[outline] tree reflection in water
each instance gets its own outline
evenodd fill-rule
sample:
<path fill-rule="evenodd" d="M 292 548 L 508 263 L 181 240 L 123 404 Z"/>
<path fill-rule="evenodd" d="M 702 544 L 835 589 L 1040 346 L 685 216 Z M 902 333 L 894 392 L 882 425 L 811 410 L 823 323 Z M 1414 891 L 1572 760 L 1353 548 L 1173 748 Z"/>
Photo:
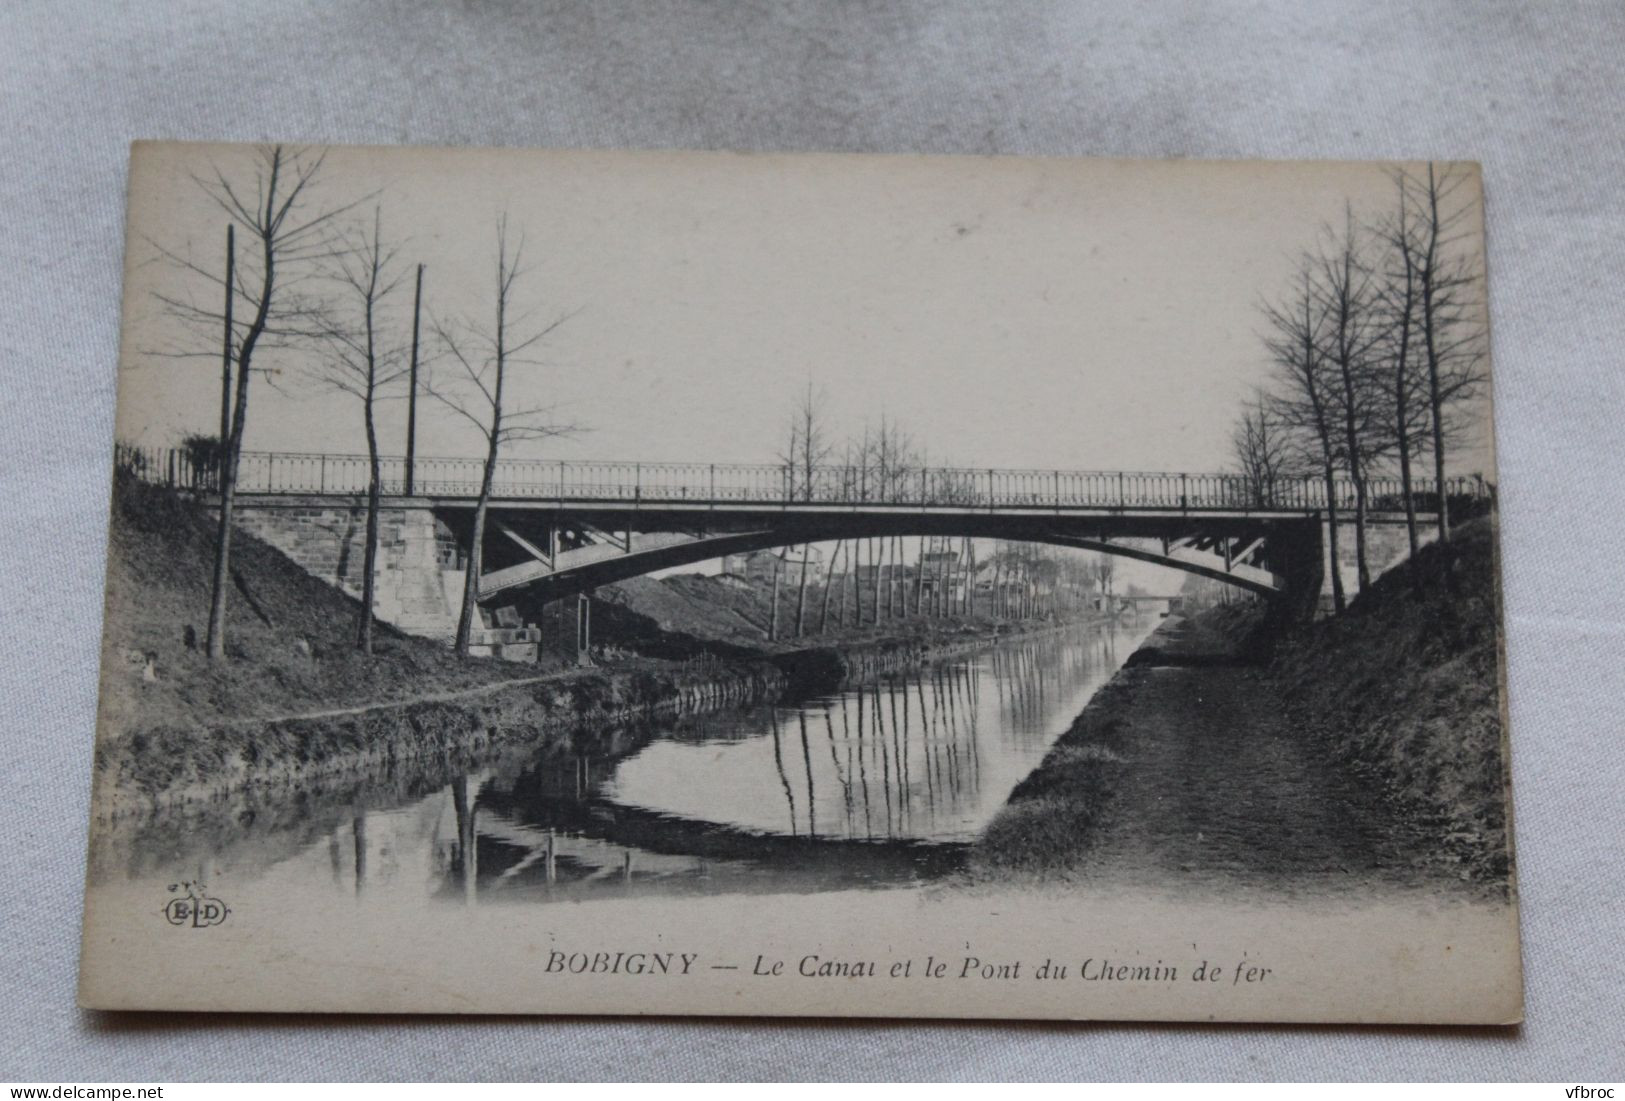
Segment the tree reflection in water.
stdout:
<path fill-rule="evenodd" d="M 574 893 L 608 887 L 656 890 L 812 890 L 911 883 L 951 873 L 961 865 L 965 848 L 1116 665 L 1117 629 L 1094 629 L 1060 633 L 991 650 L 975 658 L 860 684 L 829 696 L 691 720 L 662 731 L 623 756 L 527 762 L 492 776 L 480 790 L 480 889 Z M 552 853 L 539 875 L 533 853 L 538 845 Z"/>
<path fill-rule="evenodd" d="M 159 817 L 98 836 L 91 875 L 141 879 L 172 876 L 174 868 L 210 860 L 302 892 L 318 887 L 358 898 L 403 891 L 471 904 L 503 897 L 571 897 L 593 892 L 802 891 L 909 884 L 947 876 L 962 866 L 967 847 L 1150 625 L 1074 629 L 996 647 L 970 658 L 858 684 L 803 701 L 585 732 L 537 750 L 506 749 L 497 755 L 388 764 L 381 772 L 289 799 L 252 791 L 210 810 L 219 817 L 208 829 Z"/>

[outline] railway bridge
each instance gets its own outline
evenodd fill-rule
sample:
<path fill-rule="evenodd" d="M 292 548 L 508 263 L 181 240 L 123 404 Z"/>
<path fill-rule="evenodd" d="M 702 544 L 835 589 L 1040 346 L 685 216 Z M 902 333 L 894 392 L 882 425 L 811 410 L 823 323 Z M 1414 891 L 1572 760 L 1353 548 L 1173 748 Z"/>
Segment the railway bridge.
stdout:
<path fill-rule="evenodd" d="M 1119 555 L 1211 578 L 1269 599 L 1282 617 L 1312 617 L 1327 581 L 1327 486 L 1319 477 L 1285 478 L 1263 494 L 1239 475 L 1153 472 L 926 468 L 887 471 L 861 465 L 706 464 L 514 459 L 498 462 L 493 475 L 477 588 L 497 648 L 515 618 L 497 610 L 571 599 L 580 601 L 579 631 L 585 643 L 587 593 L 604 584 L 728 555 L 806 543 L 898 536 L 962 536 L 1042 543 Z M 377 614 L 405 632 L 435 636 L 451 634 L 460 601 L 483 470 L 478 459 L 383 459 Z M 359 593 L 369 463 L 366 456 L 247 451 L 240 458 L 236 505 L 239 524 L 352 595 Z M 214 475 L 183 452 L 120 447 L 120 467 L 215 499 Z M 1378 540 L 1386 527 L 1390 536 L 1372 560 L 1379 570 L 1403 554 L 1404 504 L 1398 480 L 1369 480 L 1367 521 Z M 1436 516 L 1437 496 L 1432 483 L 1413 480 L 1413 503 L 1424 524 Z M 1334 490 L 1339 513 L 1353 514 L 1355 487 L 1345 479 Z M 1446 486 L 1449 495 L 1481 496 L 1482 481 L 1464 477 Z M 1340 540 L 1352 552 L 1352 532 Z"/>

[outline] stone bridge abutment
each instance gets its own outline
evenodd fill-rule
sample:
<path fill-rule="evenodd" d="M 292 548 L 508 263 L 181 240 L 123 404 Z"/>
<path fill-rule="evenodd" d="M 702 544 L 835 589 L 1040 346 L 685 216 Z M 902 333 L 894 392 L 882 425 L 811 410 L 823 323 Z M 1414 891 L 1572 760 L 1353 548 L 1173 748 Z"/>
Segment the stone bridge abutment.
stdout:
<path fill-rule="evenodd" d="M 389 502 L 380 511 L 374 612 L 379 619 L 406 633 L 425 637 L 449 639 L 454 636 L 460 604 L 466 558 L 455 535 L 426 501 Z M 319 499 L 268 502 L 255 499 L 239 500 L 235 513 L 237 526 L 284 553 L 307 572 L 360 600 L 365 552 L 366 498 L 344 503 Z"/>

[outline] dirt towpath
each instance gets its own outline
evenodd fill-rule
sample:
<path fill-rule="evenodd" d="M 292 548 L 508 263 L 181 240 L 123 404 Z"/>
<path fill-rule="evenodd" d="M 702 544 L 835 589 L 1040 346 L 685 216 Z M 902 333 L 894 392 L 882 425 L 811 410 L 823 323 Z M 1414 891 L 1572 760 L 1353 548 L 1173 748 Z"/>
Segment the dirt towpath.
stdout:
<path fill-rule="evenodd" d="M 1131 664 L 1101 690 L 991 824 L 973 853 L 972 865 L 982 876 L 1036 874 L 1168 889 L 1186 886 L 1314 892 L 1332 885 L 1408 884 L 1416 879 L 1417 826 L 1390 804 L 1373 784 L 1332 759 L 1327 747 L 1291 722 L 1276 692 L 1259 669 L 1234 662 L 1223 637 L 1187 621 L 1158 630 L 1143 651 L 1154 656 Z"/>

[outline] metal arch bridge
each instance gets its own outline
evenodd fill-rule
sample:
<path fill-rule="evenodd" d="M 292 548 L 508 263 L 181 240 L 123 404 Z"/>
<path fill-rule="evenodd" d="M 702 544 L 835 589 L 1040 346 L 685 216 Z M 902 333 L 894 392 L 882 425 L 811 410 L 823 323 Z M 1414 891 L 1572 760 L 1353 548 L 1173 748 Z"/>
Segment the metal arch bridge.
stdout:
<path fill-rule="evenodd" d="M 1205 576 L 1269 597 L 1319 590 L 1322 571 L 1321 521 L 1328 508 L 1327 486 L 1321 477 L 1287 477 L 1261 493 L 1244 477 L 1232 474 L 941 467 L 886 471 L 863 465 L 714 464 L 511 459 L 494 466 L 479 593 L 482 603 L 521 593 L 548 601 L 639 575 L 734 554 L 795 544 L 887 536 L 963 536 L 1037 542 L 1120 555 Z M 237 494 L 244 504 L 353 507 L 367 490 L 370 465 L 365 455 L 244 451 L 239 460 Z M 381 479 L 387 508 L 429 507 L 465 545 L 483 474 L 483 461 L 469 458 L 382 458 Z M 215 472 L 182 450 L 150 451 L 121 445 L 116 462 L 140 477 L 212 494 Z M 1367 480 L 1368 522 L 1402 523 L 1405 505 L 1398 479 Z M 1412 505 L 1424 521 L 1438 513 L 1433 483 L 1413 478 Z M 1446 484 L 1450 497 L 1485 495 L 1482 479 L 1461 477 Z M 1335 506 L 1353 513 L 1356 486 L 1347 478 L 1334 483 Z"/>

